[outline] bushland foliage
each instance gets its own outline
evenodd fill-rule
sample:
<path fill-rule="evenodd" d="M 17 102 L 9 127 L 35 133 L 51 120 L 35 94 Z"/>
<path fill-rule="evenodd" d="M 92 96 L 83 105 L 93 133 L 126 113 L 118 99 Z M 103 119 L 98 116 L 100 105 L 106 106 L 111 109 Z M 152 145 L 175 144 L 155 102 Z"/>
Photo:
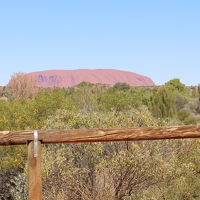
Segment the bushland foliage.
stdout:
<path fill-rule="evenodd" d="M 200 144 L 199 140 L 167 140 L 165 141 L 123 142 L 80 144 L 43 145 L 43 198 L 49 200 L 118 200 L 184 200 L 200 199 Z M 91 128 L 130 127 L 195 124 L 199 123 L 199 98 L 200 90 L 187 87 L 175 78 L 162 86 L 149 88 L 145 87 L 131 87 L 127 84 L 119 83 L 112 87 L 103 85 L 95 85 L 88 83 L 82 83 L 73 88 L 63 89 L 37 89 L 34 94 L 28 95 L 22 91 L 18 94 L 11 86 L 1 88 L 0 93 L 1 97 L 0 102 L 0 130 L 41 129 L 68 129 Z M 22 146 L 15 147 L 0 147 L 0 199 L 23 200 L 27 198 L 26 183 L 27 168 L 26 163 L 26 147 Z"/>

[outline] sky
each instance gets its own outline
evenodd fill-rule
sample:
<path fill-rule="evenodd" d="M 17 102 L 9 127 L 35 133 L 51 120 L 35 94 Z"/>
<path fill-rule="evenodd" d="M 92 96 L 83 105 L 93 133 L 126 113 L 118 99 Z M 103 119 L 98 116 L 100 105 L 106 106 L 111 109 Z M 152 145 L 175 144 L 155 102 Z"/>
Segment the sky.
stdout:
<path fill-rule="evenodd" d="M 56 69 L 101 69 L 105 68 L 125 70 L 141 74 L 150 77 L 158 86 L 174 78 L 180 78 L 182 82 L 188 85 L 196 85 L 200 83 L 200 0 L 86 0 L 13 0 L 0 0 L 0 85 L 6 85 L 13 73 L 20 72 L 29 72 Z"/>

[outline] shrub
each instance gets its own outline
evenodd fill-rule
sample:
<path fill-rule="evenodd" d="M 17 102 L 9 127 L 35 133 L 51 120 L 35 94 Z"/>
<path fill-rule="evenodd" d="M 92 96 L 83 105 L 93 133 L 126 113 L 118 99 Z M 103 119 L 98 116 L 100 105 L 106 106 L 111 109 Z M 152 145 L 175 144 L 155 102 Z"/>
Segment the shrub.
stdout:
<path fill-rule="evenodd" d="M 175 99 L 176 103 L 176 107 L 177 111 L 182 110 L 185 106 L 186 105 L 188 104 L 188 98 L 180 94 L 179 94 L 177 95 L 176 96 L 176 101 Z"/>
<path fill-rule="evenodd" d="M 176 109 L 175 96 L 173 92 L 170 87 L 164 86 L 160 86 L 155 92 L 154 90 L 153 103 L 153 109 L 152 107 L 153 112 L 156 117 L 165 118 L 172 118 L 176 116 Z"/>
<path fill-rule="evenodd" d="M 184 124 L 187 125 L 196 125 L 197 123 L 197 119 L 193 117 L 187 117 L 186 119 L 185 117 Z"/>
<path fill-rule="evenodd" d="M 182 110 L 178 112 L 178 119 L 182 121 L 183 121 L 187 118 L 188 118 L 190 114 L 186 111 L 184 110 Z"/>
<path fill-rule="evenodd" d="M 186 88 L 186 87 L 182 82 L 181 84 L 180 79 L 173 79 L 169 81 L 164 85 L 170 87 L 174 90 L 178 91 L 179 92 L 185 92 Z"/>
<path fill-rule="evenodd" d="M 131 88 L 130 85 L 129 85 L 126 83 L 116 83 L 113 87 L 114 89 L 119 90 L 126 91 L 130 89 Z"/>
<path fill-rule="evenodd" d="M 84 87 L 90 87 L 94 85 L 93 83 L 87 82 L 83 82 L 79 83 L 76 87 L 81 87 L 79 88 Z"/>
<path fill-rule="evenodd" d="M 11 91 L 14 98 L 17 99 L 22 97 L 26 98 L 30 98 L 34 96 L 37 91 L 35 79 L 31 77 L 26 74 L 22 73 L 15 73 L 11 78 L 8 84 L 8 87 L 10 91 Z"/>

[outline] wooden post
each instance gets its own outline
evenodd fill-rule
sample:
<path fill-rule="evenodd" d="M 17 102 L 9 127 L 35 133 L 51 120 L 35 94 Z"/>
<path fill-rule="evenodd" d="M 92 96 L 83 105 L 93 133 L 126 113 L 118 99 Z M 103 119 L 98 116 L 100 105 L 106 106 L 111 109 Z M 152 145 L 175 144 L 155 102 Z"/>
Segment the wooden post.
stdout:
<path fill-rule="evenodd" d="M 41 171 L 41 143 L 42 142 L 38 141 L 38 155 L 35 159 L 34 154 L 34 143 L 32 140 L 28 145 L 28 199 L 31 200 L 41 200 L 42 198 L 42 188 Z"/>

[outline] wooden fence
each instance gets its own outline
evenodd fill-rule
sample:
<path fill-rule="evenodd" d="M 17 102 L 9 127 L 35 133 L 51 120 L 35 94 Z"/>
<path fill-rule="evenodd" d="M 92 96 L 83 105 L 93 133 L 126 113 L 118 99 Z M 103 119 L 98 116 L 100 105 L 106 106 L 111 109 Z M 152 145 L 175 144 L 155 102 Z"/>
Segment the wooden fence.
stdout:
<path fill-rule="evenodd" d="M 175 126 L 173 127 L 150 127 L 128 128 L 121 128 L 99 129 L 88 129 L 66 130 L 45 130 L 33 131 L 29 130 L 21 131 L 0 131 L 0 145 L 23 145 L 28 144 L 28 187 L 29 200 L 42 200 L 42 192 L 41 169 L 41 144 L 68 143 L 95 142 L 127 141 L 148 140 L 173 139 L 196 138 L 200 138 L 200 126 Z"/>

